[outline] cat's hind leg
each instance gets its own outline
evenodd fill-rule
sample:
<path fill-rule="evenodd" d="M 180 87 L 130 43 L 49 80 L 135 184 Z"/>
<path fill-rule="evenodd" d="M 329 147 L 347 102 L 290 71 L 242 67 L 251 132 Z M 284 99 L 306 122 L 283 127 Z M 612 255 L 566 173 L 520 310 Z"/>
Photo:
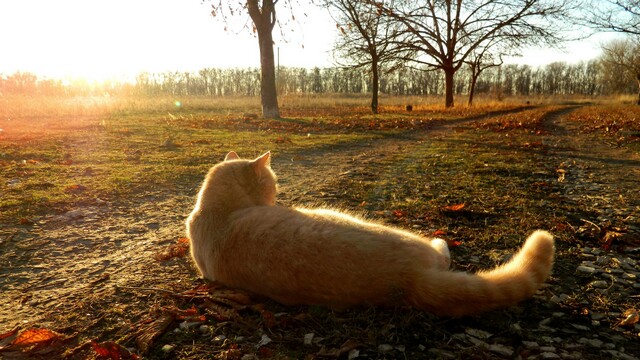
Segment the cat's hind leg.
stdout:
<path fill-rule="evenodd" d="M 439 238 L 435 238 L 431 240 L 430 244 L 442 257 L 442 263 L 441 268 L 444 270 L 448 270 L 450 266 L 450 253 L 446 241 Z"/>

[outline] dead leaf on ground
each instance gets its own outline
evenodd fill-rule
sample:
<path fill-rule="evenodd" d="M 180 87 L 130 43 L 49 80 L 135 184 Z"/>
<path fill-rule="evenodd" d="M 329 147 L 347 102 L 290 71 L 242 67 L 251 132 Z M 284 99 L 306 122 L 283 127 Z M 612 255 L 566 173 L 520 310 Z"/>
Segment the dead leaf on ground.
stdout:
<path fill-rule="evenodd" d="M 103 359 L 120 360 L 136 359 L 140 358 L 136 354 L 132 354 L 132 353 L 122 346 L 114 342 L 110 341 L 98 343 L 96 342 L 92 342 L 92 346 L 94 350 L 98 357 Z"/>
<path fill-rule="evenodd" d="M 622 235 L 623 234 L 618 232 L 612 231 L 607 231 L 601 240 L 603 250 L 609 250 L 611 247 L 613 241 Z"/>
<path fill-rule="evenodd" d="M 450 205 L 443 207 L 443 210 L 448 211 L 458 211 L 462 210 L 465 206 L 464 202 L 459 204 Z"/>
<path fill-rule="evenodd" d="M 640 322 L 640 312 L 637 311 L 639 310 L 633 309 L 627 309 L 622 315 L 623 319 L 617 324 L 617 326 L 622 327 L 632 327 L 639 322 Z"/>
<path fill-rule="evenodd" d="M 49 343 L 53 341 L 61 338 L 61 335 L 53 331 L 47 329 L 41 328 L 34 328 L 25 330 L 18 335 L 12 343 L 11 346 L 25 347 L 29 346 Z"/>
<path fill-rule="evenodd" d="M 177 240 L 176 244 L 169 245 L 164 249 L 155 254 L 154 258 L 158 261 L 167 261 L 174 258 L 179 257 L 184 257 L 189 249 L 189 239 L 182 237 Z"/>

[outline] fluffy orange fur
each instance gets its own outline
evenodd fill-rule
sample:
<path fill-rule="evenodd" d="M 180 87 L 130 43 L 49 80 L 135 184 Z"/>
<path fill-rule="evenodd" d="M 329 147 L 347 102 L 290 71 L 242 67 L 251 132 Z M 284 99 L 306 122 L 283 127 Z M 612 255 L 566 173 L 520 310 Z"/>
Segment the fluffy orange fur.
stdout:
<path fill-rule="evenodd" d="M 457 316 L 485 311 L 514 304 L 533 295 L 552 270 L 554 242 L 549 232 L 539 230 L 530 235 L 521 250 L 507 263 L 492 270 L 473 274 L 449 271 L 449 253 L 445 242 L 439 239 L 429 239 L 404 230 L 367 221 L 335 210 L 276 207 L 276 177 L 270 167 L 270 152 L 254 160 L 243 160 L 234 152 L 230 152 L 223 161 L 210 169 L 200 190 L 195 207 L 187 220 L 187 235 L 191 242 L 191 254 L 204 279 L 267 296 L 283 304 L 317 304 L 339 309 L 365 304 L 382 306 L 407 305 L 437 314 Z"/>

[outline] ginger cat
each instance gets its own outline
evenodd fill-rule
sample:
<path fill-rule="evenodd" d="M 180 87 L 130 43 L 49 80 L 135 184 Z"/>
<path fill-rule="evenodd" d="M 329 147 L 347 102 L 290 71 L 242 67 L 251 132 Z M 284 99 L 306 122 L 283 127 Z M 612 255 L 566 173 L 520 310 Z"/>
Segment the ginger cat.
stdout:
<path fill-rule="evenodd" d="M 200 189 L 195 207 L 186 222 L 188 236 L 191 242 L 191 255 L 205 279 L 266 296 L 283 304 L 315 304 L 340 309 L 362 304 L 387 306 L 406 305 L 440 315 L 460 316 L 512 305 L 533 295 L 551 272 L 554 253 L 554 241 L 549 232 L 535 231 L 510 261 L 492 270 L 473 274 L 449 271 L 449 250 L 442 239 L 428 239 L 410 232 L 360 219 L 334 210 L 276 207 L 276 177 L 271 169 L 269 152 L 252 161 L 240 159 L 235 152 L 230 152 L 223 162 L 212 167 Z"/>

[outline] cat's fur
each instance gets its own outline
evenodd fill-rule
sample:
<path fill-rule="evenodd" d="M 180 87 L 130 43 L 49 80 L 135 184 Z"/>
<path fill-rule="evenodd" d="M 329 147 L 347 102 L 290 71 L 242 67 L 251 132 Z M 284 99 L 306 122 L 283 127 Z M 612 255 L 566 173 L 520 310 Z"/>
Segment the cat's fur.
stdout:
<path fill-rule="evenodd" d="M 223 162 L 211 168 L 200 190 L 195 207 L 187 221 L 187 234 L 191 242 L 191 254 L 199 270 L 206 279 L 267 296 L 283 304 L 317 304 L 339 309 L 361 304 L 389 306 L 406 305 L 438 314 L 456 316 L 481 312 L 514 304 L 533 295 L 551 272 L 554 250 L 553 238 L 548 232 L 536 230 L 509 262 L 492 270 L 473 274 L 449 271 L 449 253 L 445 242 L 439 239 L 428 239 L 407 231 L 366 221 L 334 210 L 291 208 L 275 206 L 276 178 L 270 167 L 270 152 L 252 161 L 239 159 L 236 153 L 230 152 Z"/>

